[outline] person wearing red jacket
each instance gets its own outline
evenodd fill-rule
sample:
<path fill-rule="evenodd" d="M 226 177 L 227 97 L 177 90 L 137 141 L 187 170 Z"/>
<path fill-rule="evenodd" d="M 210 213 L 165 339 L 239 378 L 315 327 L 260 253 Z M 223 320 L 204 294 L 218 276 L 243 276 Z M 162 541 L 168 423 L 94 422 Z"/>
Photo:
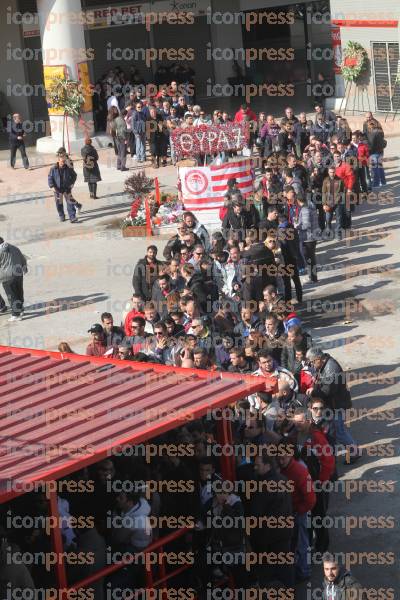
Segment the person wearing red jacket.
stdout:
<path fill-rule="evenodd" d="M 244 120 L 245 116 L 247 116 L 249 121 L 257 121 L 257 117 L 256 115 L 250 108 L 247 104 L 242 104 L 240 109 L 236 112 L 234 119 L 235 124 L 236 123 L 242 123 Z"/>
<path fill-rule="evenodd" d="M 306 391 L 310 388 L 312 388 L 315 382 L 315 378 L 310 369 L 308 362 L 306 358 L 306 348 L 301 344 L 295 344 L 295 359 L 298 364 L 301 365 L 300 369 L 295 374 L 295 376 L 299 386 L 299 392 L 302 394 L 306 394 Z"/>
<path fill-rule="evenodd" d="M 310 578 L 311 574 L 311 566 L 307 560 L 309 541 L 309 534 L 307 526 L 307 515 L 314 507 L 316 503 L 316 495 L 313 486 L 313 482 L 307 467 L 301 462 L 294 458 L 295 449 L 293 445 L 286 445 L 284 453 L 278 456 L 278 462 L 281 472 L 292 486 L 292 496 L 293 510 L 295 514 L 295 532 L 293 548 L 295 552 L 296 562 L 296 577 L 299 582 Z"/>
<path fill-rule="evenodd" d="M 136 309 L 132 309 L 127 315 L 124 322 L 124 331 L 127 337 L 134 335 L 133 331 L 132 330 L 132 322 L 135 317 L 139 316 L 143 318 L 144 318 L 144 312 L 140 311 Z"/>
<path fill-rule="evenodd" d="M 86 356 L 104 356 L 107 349 L 104 331 L 102 325 L 98 323 L 94 323 L 88 331 L 91 335 L 91 341 L 88 345 L 86 349 Z"/>
<path fill-rule="evenodd" d="M 315 538 L 315 551 L 325 553 L 329 546 L 329 530 L 322 524 L 327 512 L 329 497 L 329 483 L 335 471 L 335 461 L 334 450 L 321 430 L 314 428 L 307 409 L 300 408 L 295 410 L 293 420 L 297 434 L 295 441 L 301 458 L 307 466 L 314 483 L 314 489 L 316 493 L 316 503 L 312 510 L 312 517 L 310 525 L 313 527 Z"/>
<path fill-rule="evenodd" d="M 370 153 L 368 143 L 366 137 L 361 133 L 358 143 L 357 151 L 358 167 L 358 174 L 362 191 L 366 194 L 371 188 L 371 179 L 369 169 L 369 163 Z"/>
<path fill-rule="evenodd" d="M 352 196 L 354 186 L 356 181 L 355 174 L 351 166 L 347 163 L 343 161 L 340 152 L 335 151 L 333 155 L 335 167 L 335 175 L 343 181 L 345 189 L 345 199 L 338 202 L 336 209 L 336 233 L 337 239 L 342 239 L 344 231 L 351 228 L 351 207 L 350 200 Z"/>

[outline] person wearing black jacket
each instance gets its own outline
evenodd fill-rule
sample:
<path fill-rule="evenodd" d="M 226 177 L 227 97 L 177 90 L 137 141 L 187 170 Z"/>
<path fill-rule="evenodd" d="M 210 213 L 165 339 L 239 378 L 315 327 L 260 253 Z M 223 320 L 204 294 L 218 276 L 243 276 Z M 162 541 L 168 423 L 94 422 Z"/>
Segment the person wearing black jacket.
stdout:
<path fill-rule="evenodd" d="M 238 348 L 232 348 L 230 351 L 230 359 L 231 363 L 228 367 L 228 372 L 235 373 L 247 374 L 251 375 L 255 371 L 257 367 L 255 363 L 251 357 L 246 356 L 244 349 Z"/>
<path fill-rule="evenodd" d="M 98 181 L 101 181 L 101 177 L 98 162 L 99 157 L 96 149 L 92 145 L 92 140 L 88 136 L 85 140 L 85 144 L 81 150 L 81 155 L 83 159 L 83 171 L 84 181 L 87 182 L 90 194 L 90 198 L 97 199 L 97 185 Z"/>
<path fill-rule="evenodd" d="M 105 96 L 105 92 L 100 81 L 98 81 L 95 85 L 92 98 L 93 108 L 94 128 L 95 132 L 102 132 L 106 131 L 107 121 L 107 101 Z"/>
<path fill-rule="evenodd" d="M 293 535 L 294 521 L 290 483 L 285 477 L 277 473 L 274 461 L 268 448 L 262 448 L 254 461 L 254 480 L 258 483 L 256 492 L 251 495 L 246 507 L 246 516 L 259 518 L 258 527 L 251 530 L 250 539 L 252 550 L 257 553 L 267 553 L 281 556 L 281 561 L 270 561 L 267 565 L 263 559 L 256 565 L 260 586 L 277 580 L 288 586 L 292 586 L 294 575 L 293 565 L 294 557 L 290 549 Z"/>
<path fill-rule="evenodd" d="M 240 197 L 235 197 L 224 218 L 222 224 L 223 233 L 225 238 L 229 237 L 229 230 L 232 230 L 235 237 L 239 242 L 245 241 L 244 240 L 246 236 L 246 231 L 257 227 L 259 220 L 258 214 L 253 204 L 248 211 L 246 209 L 243 202 Z"/>
<path fill-rule="evenodd" d="M 177 257 L 180 261 L 180 252 L 181 248 L 185 245 L 184 240 L 185 235 L 188 233 L 188 229 L 184 222 L 180 222 L 177 226 L 177 232 L 167 243 L 164 249 L 163 254 L 164 258 L 168 261 Z"/>
<path fill-rule="evenodd" d="M 370 161 L 373 179 L 372 187 L 378 187 L 381 185 L 386 185 L 386 181 L 385 174 L 382 162 L 384 150 L 386 146 L 386 141 L 384 138 L 384 133 L 378 122 L 372 118 L 367 123 L 366 131 L 370 152 Z"/>
<path fill-rule="evenodd" d="M 288 122 L 282 126 L 282 130 L 278 136 L 278 144 L 281 152 L 286 154 L 291 153 L 296 154 L 296 139 L 294 134 L 293 127 L 292 123 Z"/>
<path fill-rule="evenodd" d="M 318 221 L 319 227 L 322 232 L 325 228 L 325 213 L 322 202 L 322 188 L 324 180 L 328 174 L 328 169 L 324 160 L 320 152 L 315 152 L 314 163 L 310 176 L 310 184 L 312 192 L 312 200 L 318 211 Z"/>
<path fill-rule="evenodd" d="M 266 247 L 264 243 L 255 240 L 248 249 L 242 252 L 243 272 L 244 275 L 242 299 L 247 302 L 252 300 L 261 301 L 263 298 L 263 290 L 268 284 L 276 285 L 276 272 L 275 258 L 272 251 Z"/>
<path fill-rule="evenodd" d="M 212 482 L 213 495 L 208 504 L 204 522 L 208 534 L 207 555 L 206 563 L 208 574 L 212 568 L 215 579 L 222 579 L 224 574 L 231 572 L 235 580 L 235 586 L 240 589 L 246 588 L 250 582 L 248 573 L 245 567 L 245 525 L 243 504 L 239 496 L 226 492 L 226 483 L 219 479 Z"/>
<path fill-rule="evenodd" d="M 202 314 L 208 314 L 212 311 L 209 310 L 209 304 L 211 301 L 206 284 L 203 277 L 202 273 L 196 273 L 193 264 L 185 263 L 181 268 L 181 274 L 185 281 L 185 287 L 189 289 L 194 296 Z"/>
<path fill-rule="evenodd" d="M 294 178 L 300 180 L 302 184 L 304 190 L 307 190 L 309 186 L 309 175 L 308 171 L 304 165 L 299 162 L 294 154 L 289 154 L 286 158 L 287 163 L 287 167 L 292 170 Z"/>
<path fill-rule="evenodd" d="M 300 158 L 305 150 L 309 143 L 310 137 L 311 122 L 307 120 L 306 113 L 303 112 L 299 114 L 299 122 L 294 123 L 293 130 L 294 137 L 295 139 L 297 156 Z"/>
<path fill-rule="evenodd" d="M 113 316 L 108 312 L 104 312 L 101 316 L 101 324 L 103 328 L 106 348 L 108 349 L 113 348 L 117 348 L 122 342 L 125 337 L 125 334 L 122 328 L 114 325 Z"/>
<path fill-rule="evenodd" d="M 361 585 L 351 573 L 344 566 L 340 566 L 337 560 L 333 555 L 325 554 L 323 557 L 324 578 L 322 592 L 322 600 L 346 600 L 352 598 L 357 598 L 357 600 L 366 600 L 367 596 Z"/>
<path fill-rule="evenodd" d="M 16 155 L 18 149 L 19 149 L 23 163 L 24 169 L 29 169 L 29 161 L 27 157 L 24 140 L 25 134 L 24 128 L 21 116 L 19 113 L 14 113 L 12 119 L 9 124 L 8 131 L 9 129 L 10 157 L 10 164 L 11 168 L 15 169 Z"/>
<path fill-rule="evenodd" d="M 174 298 L 176 297 L 179 299 L 179 293 L 177 297 L 176 292 L 172 288 L 170 276 L 166 273 L 159 276 L 154 283 L 152 289 L 152 300 L 156 305 L 158 311 L 162 319 L 164 319 L 168 316 L 169 310 L 169 302 L 175 302 Z"/>
<path fill-rule="evenodd" d="M 317 121 L 318 116 L 322 116 L 324 121 L 330 124 L 331 130 L 332 131 L 333 131 L 336 120 L 336 115 L 332 111 L 328 110 L 327 111 L 321 103 L 315 103 L 315 124 Z"/>
<path fill-rule="evenodd" d="M 300 259 L 299 254 L 299 245 L 297 232 L 293 226 L 288 221 L 285 215 L 280 215 L 279 219 L 278 238 L 280 247 L 284 261 L 284 263 L 286 274 L 283 275 L 283 279 L 285 292 L 285 301 L 290 301 L 292 297 L 291 280 L 292 279 L 295 286 L 296 295 L 298 302 L 302 302 L 303 293 L 302 286 L 299 274 L 298 264 Z"/>
<path fill-rule="evenodd" d="M 76 180 L 77 175 L 73 168 L 67 165 L 68 157 L 64 154 L 59 154 L 57 158 L 57 162 L 50 170 L 48 176 L 48 184 L 51 189 L 54 189 L 54 194 L 57 211 L 61 222 L 66 220 L 63 203 L 64 198 L 66 201 L 68 215 L 70 219 L 70 223 L 74 223 L 78 222 L 76 215 L 76 203 L 72 198 L 72 188 Z"/>
<path fill-rule="evenodd" d="M 138 261 L 135 267 L 132 282 L 135 294 L 139 295 L 143 301 L 150 301 L 152 297 L 152 291 L 153 285 L 160 273 L 160 269 L 162 262 L 157 259 L 157 247 L 153 245 L 147 246 L 146 256 Z"/>
<path fill-rule="evenodd" d="M 317 115 L 315 123 L 311 126 L 311 135 L 315 136 L 318 140 L 325 144 L 327 143 L 332 131 L 332 127 L 330 123 L 324 120 L 324 117 L 321 115 Z"/>
<path fill-rule="evenodd" d="M 149 143 L 152 165 L 153 168 L 159 168 L 160 164 L 160 159 L 166 156 L 167 152 L 167 147 L 168 141 L 166 137 L 166 127 L 165 122 L 161 114 L 157 114 L 156 107 L 150 107 L 149 112 L 149 119 L 146 123 L 146 137 Z"/>
<path fill-rule="evenodd" d="M 135 137 L 136 151 L 137 161 L 140 163 L 145 162 L 145 155 L 146 133 L 146 122 L 147 118 L 146 113 L 143 109 L 143 105 L 141 101 L 136 104 L 136 110 L 132 113 L 131 123 L 132 131 Z"/>

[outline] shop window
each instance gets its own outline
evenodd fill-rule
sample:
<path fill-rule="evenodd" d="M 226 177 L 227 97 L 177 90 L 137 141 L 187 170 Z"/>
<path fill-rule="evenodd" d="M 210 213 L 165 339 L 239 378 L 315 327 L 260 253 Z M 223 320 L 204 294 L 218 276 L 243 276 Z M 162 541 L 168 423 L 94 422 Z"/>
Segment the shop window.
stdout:
<path fill-rule="evenodd" d="M 376 105 L 376 109 L 383 112 L 392 112 L 400 110 L 400 83 L 396 81 L 400 70 L 399 51 L 399 44 L 394 42 L 372 42 L 372 56 Z"/>

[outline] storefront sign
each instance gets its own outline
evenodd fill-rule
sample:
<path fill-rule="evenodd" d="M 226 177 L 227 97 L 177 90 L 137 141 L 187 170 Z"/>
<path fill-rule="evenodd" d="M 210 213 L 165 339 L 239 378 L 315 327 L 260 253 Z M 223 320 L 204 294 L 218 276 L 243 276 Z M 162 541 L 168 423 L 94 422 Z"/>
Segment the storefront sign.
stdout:
<path fill-rule="evenodd" d="M 78 79 L 82 85 L 82 91 L 85 101 L 83 106 L 80 112 L 84 113 L 92 111 L 92 85 L 90 79 L 89 68 L 87 62 L 77 63 L 77 71 Z"/>
<path fill-rule="evenodd" d="M 86 25 L 88 29 L 95 29 L 138 24 L 145 24 L 148 29 L 152 26 L 159 24 L 180 24 L 183 26 L 194 22 L 188 19 L 190 13 L 193 17 L 198 16 L 205 15 L 209 4 L 209 0 L 162 0 L 152 4 L 148 2 L 140 4 L 131 4 L 100 8 L 86 11 Z"/>
<path fill-rule="evenodd" d="M 85 25 L 87 29 L 97 29 L 137 24 L 145 24 L 148 28 L 153 25 L 162 24 L 192 24 L 194 21 L 188 20 L 189 12 L 193 17 L 204 16 L 210 4 L 210 0 L 162 0 L 152 3 L 148 2 L 113 6 L 85 10 Z M 35 12 L 35 18 L 30 23 L 22 22 L 23 37 L 33 37 L 40 36 L 40 31 L 38 23 L 38 17 Z M 188 15 L 185 20 L 184 14 Z M 147 22 L 145 16 L 148 15 Z"/>
<path fill-rule="evenodd" d="M 22 27 L 23 37 L 26 38 L 36 37 L 40 36 L 40 30 L 39 25 L 35 24 L 28 24 L 24 22 L 23 21 Z"/>
<path fill-rule="evenodd" d="M 182 128 L 177 128 L 171 132 L 171 138 L 173 142 L 174 152 L 178 158 L 198 156 L 208 154 L 215 154 L 226 151 L 235 150 L 241 150 L 247 144 L 249 137 L 249 124 L 228 123 L 221 125 L 202 125 L 195 127 Z"/>
<path fill-rule="evenodd" d="M 67 75 L 67 69 L 66 65 L 45 65 L 44 67 L 43 65 L 44 85 L 46 90 L 50 90 L 53 84 L 54 78 L 65 78 Z M 48 111 L 50 116 L 63 116 L 64 112 L 62 108 L 56 109 L 51 107 L 50 103 L 48 101 Z"/>
<path fill-rule="evenodd" d="M 341 73 L 342 56 L 341 40 L 340 27 L 332 26 L 331 29 L 331 39 L 333 52 L 334 64 L 334 71 L 337 75 Z"/>

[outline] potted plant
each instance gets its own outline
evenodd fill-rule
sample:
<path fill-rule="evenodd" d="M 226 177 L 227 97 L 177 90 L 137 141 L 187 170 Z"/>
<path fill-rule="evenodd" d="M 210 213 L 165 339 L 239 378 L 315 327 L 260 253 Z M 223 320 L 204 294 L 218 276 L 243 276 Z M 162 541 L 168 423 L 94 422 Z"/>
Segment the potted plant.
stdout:
<path fill-rule="evenodd" d="M 65 146 L 65 128 L 67 117 L 71 117 L 76 119 L 80 116 L 81 108 L 85 101 L 83 93 L 83 87 L 80 82 L 71 80 L 64 78 L 58 77 L 54 79 L 51 87 L 47 92 L 47 97 L 53 108 L 63 110 L 63 126 L 62 145 Z"/>
<path fill-rule="evenodd" d="M 132 197 L 132 202 L 129 214 L 125 218 L 122 222 L 121 227 L 123 237 L 143 237 L 147 235 L 145 198 L 150 194 L 153 188 L 153 180 L 147 177 L 143 171 L 130 175 L 125 181 L 125 192 Z"/>

